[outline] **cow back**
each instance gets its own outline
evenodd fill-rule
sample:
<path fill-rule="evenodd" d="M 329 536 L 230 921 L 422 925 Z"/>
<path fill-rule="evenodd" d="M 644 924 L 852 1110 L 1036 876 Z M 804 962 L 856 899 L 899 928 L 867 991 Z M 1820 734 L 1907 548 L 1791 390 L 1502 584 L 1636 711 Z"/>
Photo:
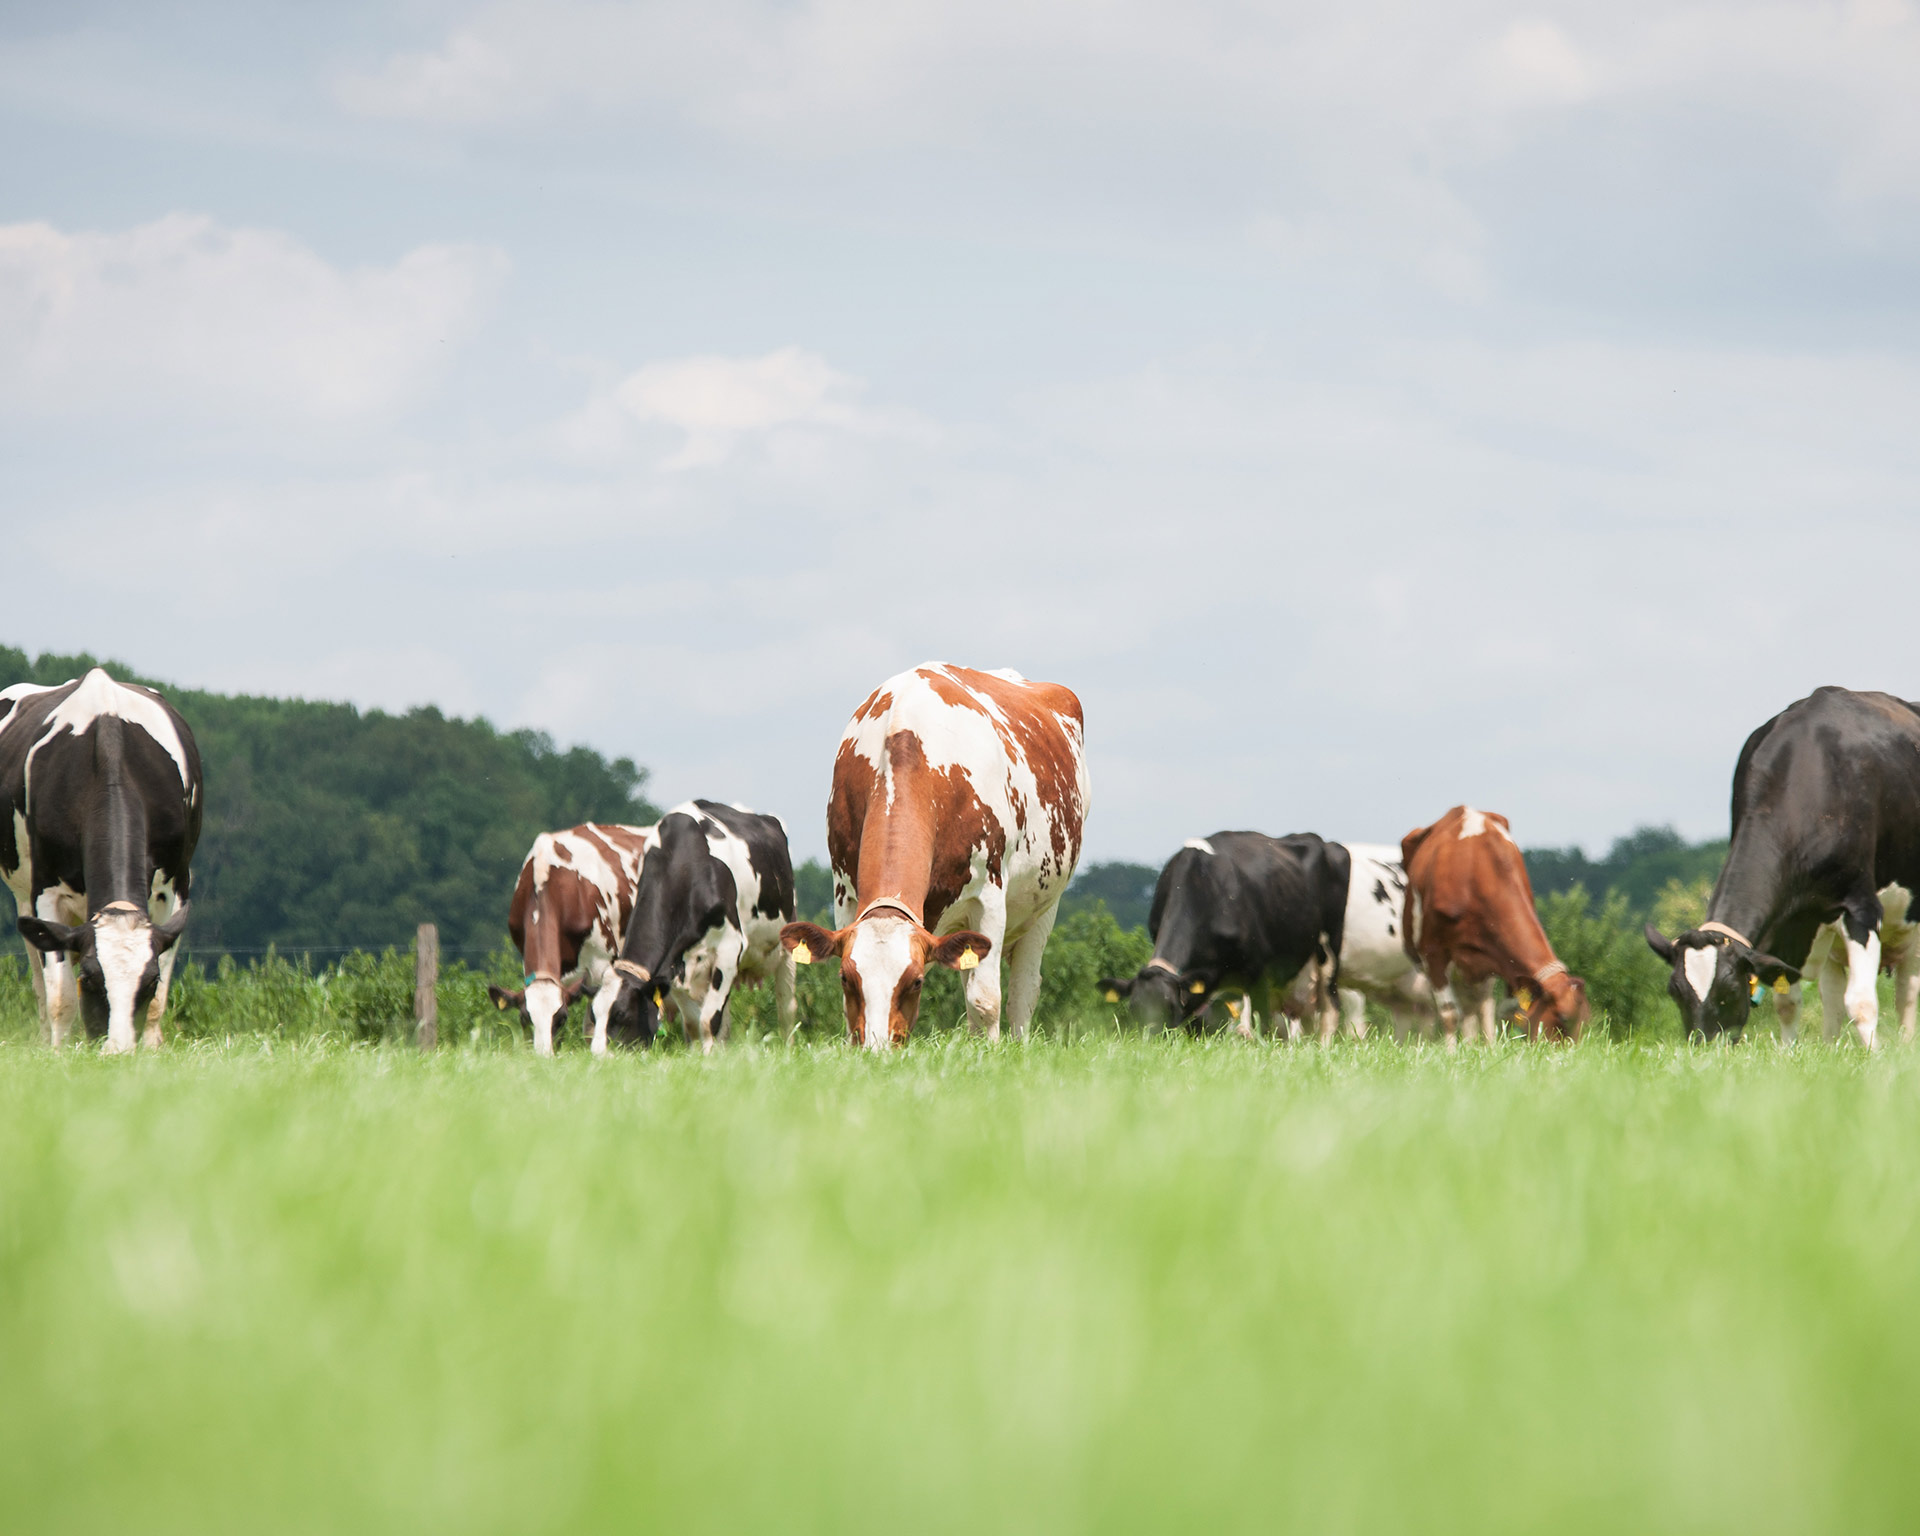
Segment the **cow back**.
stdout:
<path fill-rule="evenodd" d="M 960 910 L 988 884 L 1006 893 L 1009 938 L 1034 914 L 1055 904 L 1077 865 L 1089 797 L 1081 706 L 1072 691 L 1005 671 L 989 672 L 932 662 L 886 681 L 857 709 L 839 744 L 826 820 L 838 922 L 849 923 L 864 904 L 882 898 L 903 900 L 932 931 L 947 931 L 969 914 Z"/>

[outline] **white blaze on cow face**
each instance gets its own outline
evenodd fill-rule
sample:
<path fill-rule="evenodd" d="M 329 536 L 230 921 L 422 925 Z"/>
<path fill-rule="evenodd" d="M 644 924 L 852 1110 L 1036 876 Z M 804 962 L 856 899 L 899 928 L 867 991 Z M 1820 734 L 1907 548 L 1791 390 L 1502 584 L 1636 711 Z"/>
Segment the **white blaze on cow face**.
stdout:
<path fill-rule="evenodd" d="M 1683 973 L 1688 984 L 1699 999 L 1704 1002 L 1711 988 L 1718 964 L 1718 949 L 1711 947 L 1698 947 L 1685 950 L 1683 957 Z"/>
<path fill-rule="evenodd" d="M 554 1025 L 562 1005 L 562 990 L 558 982 L 545 978 L 537 978 L 526 986 L 524 1004 L 531 1022 L 535 1050 L 539 1055 L 550 1056 L 554 1054 Z"/>
<path fill-rule="evenodd" d="M 862 1004 L 862 1043 L 867 1049 L 884 1050 L 892 1044 L 891 1019 L 893 1001 L 900 982 L 915 959 L 913 942 L 914 925 L 904 918 L 878 915 L 859 922 L 845 956 L 859 980 Z"/>
<path fill-rule="evenodd" d="M 102 973 L 109 1010 L 106 1053 L 132 1052 L 135 1046 L 134 1014 L 141 983 L 154 958 L 152 924 L 143 912 L 110 911 L 101 913 L 94 921 L 94 951 Z"/>

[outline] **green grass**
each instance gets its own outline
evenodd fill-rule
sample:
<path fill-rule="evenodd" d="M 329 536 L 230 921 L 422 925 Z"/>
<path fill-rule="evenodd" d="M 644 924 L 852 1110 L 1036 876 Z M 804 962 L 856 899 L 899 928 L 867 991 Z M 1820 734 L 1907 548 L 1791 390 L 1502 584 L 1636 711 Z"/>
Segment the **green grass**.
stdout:
<path fill-rule="evenodd" d="M 1920 1511 L 1912 1416 L 1920 1370 L 1920 1056 L 1614 1044 L 1442 1054 L 1375 1041 L 1318 1049 L 1112 1038 L 994 1048 L 946 1035 L 877 1061 L 835 1045 L 539 1062 L 517 1050 L 411 1051 L 315 1041 L 185 1042 L 131 1061 L 0 1045 L 0 1528 L 24 1532 L 1040 1531 L 1141 1530 L 1804 1532 L 1913 1529 Z"/>

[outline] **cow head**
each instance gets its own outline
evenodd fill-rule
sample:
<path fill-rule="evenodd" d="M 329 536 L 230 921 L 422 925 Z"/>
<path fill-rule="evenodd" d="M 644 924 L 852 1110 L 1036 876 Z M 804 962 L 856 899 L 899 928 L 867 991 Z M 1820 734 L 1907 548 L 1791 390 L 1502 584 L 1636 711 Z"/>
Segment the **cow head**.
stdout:
<path fill-rule="evenodd" d="M 1151 1030 L 1193 1025 L 1209 1003 L 1218 978 L 1198 971 L 1179 972 L 1151 962 L 1133 978 L 1103 978 L 1096 984 L 1107 1002 L 1126 1001 L 1131 1017 L 1144 1028 Z"/>
<path fill-rule="evenodd" d="M 526 977 L 523 989 L 511 989 L 489 984 L 488 994 L 499 1010 L 517 1009 L 523 1027 L 531 1031 L 536 1053 L 550 1057 L 554 1052 L 556 1036 L 565 1023 L 567 1011 L 581 994 L 585 982 L 579 981 L 565 987 L 555 978 L 545 974 Z"/>
<path fill-rule="evenodd" d="M 675 984 L 672 976 L 653 977 L 637 965 L 627 970 L 625 961 L 607 984 L 617 988 L 607 1011 L 607 1039 L 611 1043 L 627 1046 L 651 1046 L 659 1034 L 663 1012 Z"/>
<path fill-rule="evenodd" d="M 1531 987 L 1522 987 L 1515 997 L 1522 1010 L 1521 1022 L 1530 1041 L 1544 1036 L 1552 1041 L 1578 1042 L 1592 1014 L 1584 979 L 1565 972 L 1563 968 L 1552 972 L 1536 983 L 1537 992 Z"/>
<path fill-rule="evenodd" d="M 45 954 L 65 954 L 74 966 L 83 1022 L 91 1038 L 106 1037 L 108 1052 L 132 1051 L 135 1039 L 134 1018 L 151 1003 L 159 983 L 161 959 L 177 941 L 188 919 L 188 904 L 184 901 L 168 919 L 155 925 L 144 910 L 129 902 L 112 902 L 81 925 L 71 926 L 32 916 L 20 916 L 17 926 L 22 935 Z"/>
<path fill-rule="evenodd" d="M 916 1019 L 926 967 L 933 964 L 968 971 L 989 957 L 993 942 L 978 931 L 960 931 L 939 939 L 909 917 L 890 908 L 868 913 L 837 933 L 808 922 L 788 923 L 781 932 L 781 943 L 802 964 L 838 958 L 846 1013 L 852 1042 L 874 1049 L 905 1042 Z"/>
<path fill-rule="evenodd" d="M 1784 990 L 1800 979 L 1800 970 L 1775 957 L 1753 948 L 1727 933 L 1694 928 L 1669 940 L 1648 923 L 1644 931 L 1648 946 L 1672 967 L 1667 989 L 1679 1008 L 1685 1032 L 1710 1039 L 1725 1033 L 1738 1040 L 1762 988 Z"/>

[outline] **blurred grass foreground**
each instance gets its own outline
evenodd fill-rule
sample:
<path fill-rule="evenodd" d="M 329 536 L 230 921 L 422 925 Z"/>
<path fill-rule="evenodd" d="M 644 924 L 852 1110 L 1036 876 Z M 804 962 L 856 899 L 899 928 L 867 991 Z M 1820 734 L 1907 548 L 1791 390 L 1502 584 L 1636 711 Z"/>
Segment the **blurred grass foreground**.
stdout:
<path fill-rule="evenodd" d="M 1571 1051 L 1510 1044 L 1455 1055 L 1375 1039 L 1330 1050 L 1110 1034 L 996 1047 L 944 1033 L 877 1060 L 834 1044 L 540 1061 L 517 1050 L 413 1050 L 327 1035 L 192 1040 L 127 1061 L 0 1043 L 0 1527 L 17 1532 L 1107 1531 L 1910 1531 L 1920 1513 L 1911 1419 L 1920 1366 L 1920 1062 L 1911 1051 L 1694 1047 L 1596 1036 Z"/>

